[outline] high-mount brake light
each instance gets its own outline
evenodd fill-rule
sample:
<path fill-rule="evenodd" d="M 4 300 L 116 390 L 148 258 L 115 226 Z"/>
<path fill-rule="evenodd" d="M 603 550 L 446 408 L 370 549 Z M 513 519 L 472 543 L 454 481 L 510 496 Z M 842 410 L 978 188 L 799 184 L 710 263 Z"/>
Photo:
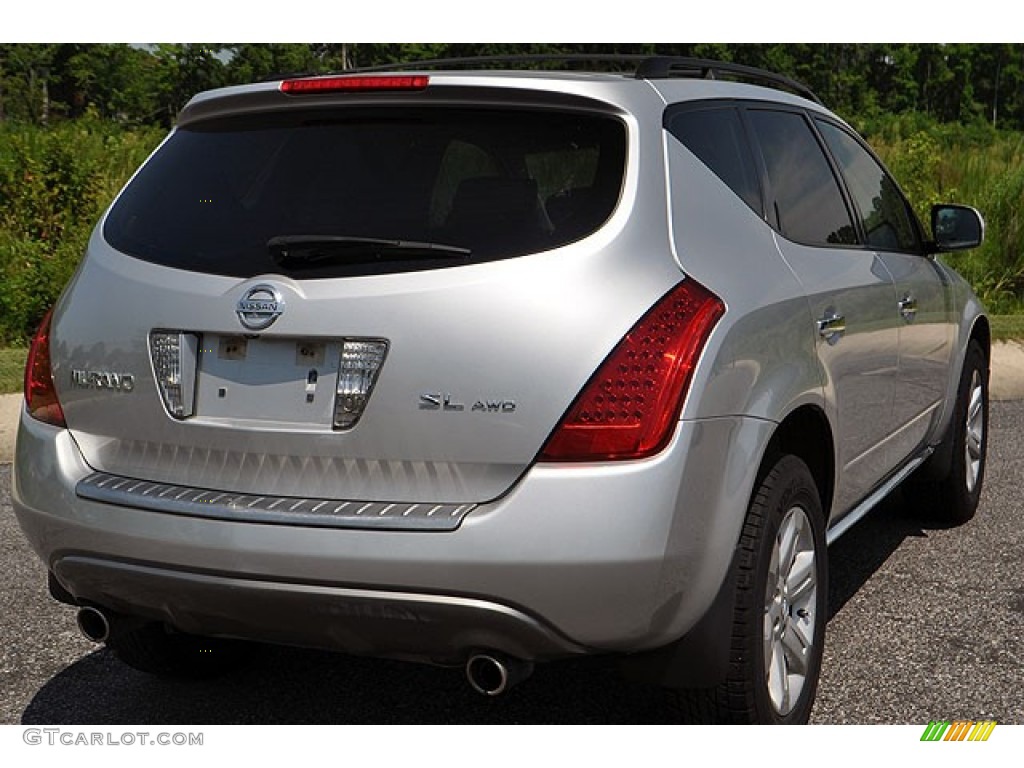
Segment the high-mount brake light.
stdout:
<path fill-rule="evenodd" d="M 24 391 L 27 411 L 34 419 L 59 427 L 66 427 L 65 417 L 54 386 L 50 349 L 50 334 L 52 314 L 52 308 L 44 317 L 32 340 L 27 360 L 24 381 Z"/>
<path fill-rule="evenodd" d="M 334 92 L 401 91 L 416 91 L 425 89 L 429 83 L 429 77 L 425 75 L 375 75 L 367 76 L 314 77 L 284 80 L 280 86 L 281 92 L 292 95 L 299 95 Z"/>
<path fill-rule="evenodd" d="M 587 462 L 646 458 L 660 452 L 670 440 L 699 357 L 713 328 L 724 312 L 724 305 L 719 298 L 689 277 L 679 284 L 655 304 L 621 340 L 587 383 L 546 443 L 538 458 L 547 462 Z"/>

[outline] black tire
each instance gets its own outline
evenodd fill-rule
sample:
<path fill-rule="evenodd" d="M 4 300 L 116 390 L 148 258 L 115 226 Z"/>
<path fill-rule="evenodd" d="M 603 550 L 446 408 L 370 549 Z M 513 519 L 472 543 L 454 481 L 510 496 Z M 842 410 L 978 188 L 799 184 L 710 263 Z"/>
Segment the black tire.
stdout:
<path fill-rule="evenodd" d="M 122 662 L 140 671 L 164 677 L 191 679 L 205 679 L 218 676 L 238 667 L 247 659 L 248 645 L 239 641 L 203 637 L 176 632 L 158 623 L 148 623 L 135 628 L 125 630 L 107 639 L 106 645 Z"/>
<path fill-rule="evenodd" d="M 989 405 L 988 389 L 989 373 L 986 356 L 977 342 L 973 340 L 968 344 L 957 392 L 957 398 L 951 422 L 942 441 L 932 458 L 917 472 L 907 488 L 907 496 L 918 514 L 930 520 L 955 525 L 966 523 L 974 517 L 980 500 L 987 457 Z"/>
<path fill-rule="evenodd" d="M 798 724 L 808 722 L 816 691 L 824 645 L 827 598 L 827 552 L 821 503 L 815 481 L 803 460 L 789 455 L 779 458 L 763 478 L 751 501 L 734 561 L 736 582 L 729 668 L 726 680 L 716 688 L 676 692 L 682 716 L 690 722 L 721 723 Z M 790 548 L 789 565 L 776 564 L 777 551 L 788 545 L 779 541 L 783 535 L 795 534 L 796 547 Z M 781 684 L 791 677 L 777 674 L 780 669 L 794 672 L 792 687 Z M 805 648 L 800 655 L 793 652 L 794 645 Z M 789 689 L 789 700 L 782 692 Z"/>

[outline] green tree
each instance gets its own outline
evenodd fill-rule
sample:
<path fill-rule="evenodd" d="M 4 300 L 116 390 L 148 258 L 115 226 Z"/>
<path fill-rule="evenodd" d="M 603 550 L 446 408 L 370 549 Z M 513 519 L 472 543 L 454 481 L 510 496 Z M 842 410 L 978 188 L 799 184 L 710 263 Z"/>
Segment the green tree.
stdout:
<path fill-rule="evenodd" d="M 48 121 L 50 109 L 49 96 L 49 84 L 51 79 L 54 54 L 58 46 L 53 44 L 0 44 L 0 119 L 16 119 L 36 123 L 44 123 Z"/>
<path fill-rule="evenodd" d="M 153 52 L 160 64 L 160 77 L 158 83 L 158 111 L 165 121 L 169 123 L 191 97 L 199 92 L 219 87 L 226 84 L 224 63 L 219 56 L 228 53 L 224 44 L 216 43 L 201 44 L 157 44 Z"/>
<path fill-rule="evenodd" d="M 123 122 L 142 123 L 153 120 L 159 113 L 160 62 L 149 51 L 123 44 L 104 44 L 92 45 L 70 44 L 60 46 L 56 56 L 58 78 L 55 89 L 69 116 L 81 116 L 91 109 L 98 115 Z"/>
<path fill-rule="evenodd" d="M 325 70 L 324 62 L 311 45 L 307 44 L 233 44 L 227 47 L 231 55 L 224 68 L 224 75 L 226 83 L 243 83 L 256 81 L 274 76 L 312 72 L 320 72 Z"/>
<path fill-rule="evenodd" d="M 866 62 L 867 87 L 876 94 L 877 102 L 881 110 L 896 112 L 910 111 L 918 109 L 919 89 L 915 76 L 918 54 L 918 46 L 903 44 L 895 45 L 881 44 L 872 47 L 872 51 Z"/>
<path fill-rule="evenodd" d="M 972 72 L 974 76 L 974 97 L 983 113 L 984 119 L 997 129 L 1002 123 L 1021 125 L 1021 111 L 1024 101 L 1021 94 L 1024 87 L 1024 50 L 1018 45 L 1001 43 L 997 44 L 974 46 L 975 50 L 972 57 Z"/>

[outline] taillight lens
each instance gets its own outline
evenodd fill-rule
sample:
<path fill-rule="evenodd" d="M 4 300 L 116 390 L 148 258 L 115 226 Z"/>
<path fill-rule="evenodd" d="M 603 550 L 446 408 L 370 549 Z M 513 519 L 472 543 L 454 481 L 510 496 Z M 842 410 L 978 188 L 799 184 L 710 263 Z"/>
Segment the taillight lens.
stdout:
<path fill-rule="evenodd" d="M 50 333 L 52 310 L 50 310 L 43 319 L 32 340 L 25 369 L 24 390 L 27 410 L 32 417 L 40 421 L 59 427 L 66 427 L 64 414 L 56 393 L 51 366 Z"/>
<path fill-rule="evenodd" d="M 429 83 L 429 77 L 424 75 L 382 75 L 378 76 L 354 76 L 318 77 L 284 80 L 279 89 L 286 94 L 297 95 L 332 92 L 381 91 L 415 91 L 425 89 Z"/>
<path fill-rule="evenodd" d="M 570 462 L 619 460 L 646 458 L 662 450 L 670 439 L 698 359 L 712 330 L 725 309 L 719 298 L 692 279 L 686 279 L 655 304 L 612 351 L 579 395 L 547 442 L 539 457 L 539 461 Z"/>
<path fill-rule="evenodd" d="M 365 408 L 387 353 L 388 343 L 382 340 L 345 340 L 342 348 L 337 382 L 333 425 L 335 429 L 343 430 L 352 428 L 360 418 Z"/>
<path fill-rule="evenodd" d="M 155 331 L 150 333 L 150 352 L 157 385 L 167 412 L 176 419 L 184 419 L 193 415 L 195 388 L 196 366 L 198 351 L 198 335 L 177 331 Z"/>

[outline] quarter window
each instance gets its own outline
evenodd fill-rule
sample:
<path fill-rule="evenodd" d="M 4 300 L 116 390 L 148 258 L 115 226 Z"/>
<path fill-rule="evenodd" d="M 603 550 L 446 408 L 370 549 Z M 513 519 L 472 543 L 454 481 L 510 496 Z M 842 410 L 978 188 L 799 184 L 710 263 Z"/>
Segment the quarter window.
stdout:
<path fill-rule="evenodd" d="M 757 179 L 749 146 L 737 110 L 732 108 L 692 110 L 679 112 L 669 120 L 668 129 L 679 140 L 759 215 L 764 215 L 760 186 Z"/>
<path fill-rule="evenodd" d="M 751 109 L 748 113 L 764 158 L 780 229 L 787 238 L 804 244 L 841 245 L 857 243 L 857 235 L 837 181 L 819 143 L 802 115 L 790 112 Z"/>
<path fill-rule="evenodd" d="M 817 121 L 823 137 L 839 166 L 852 196 L 869 245 L 880 250 L 920 251 L 920 243 L 905 199 L 892 179 L 871 155 L 848 133 L 832 123 Z"/>

